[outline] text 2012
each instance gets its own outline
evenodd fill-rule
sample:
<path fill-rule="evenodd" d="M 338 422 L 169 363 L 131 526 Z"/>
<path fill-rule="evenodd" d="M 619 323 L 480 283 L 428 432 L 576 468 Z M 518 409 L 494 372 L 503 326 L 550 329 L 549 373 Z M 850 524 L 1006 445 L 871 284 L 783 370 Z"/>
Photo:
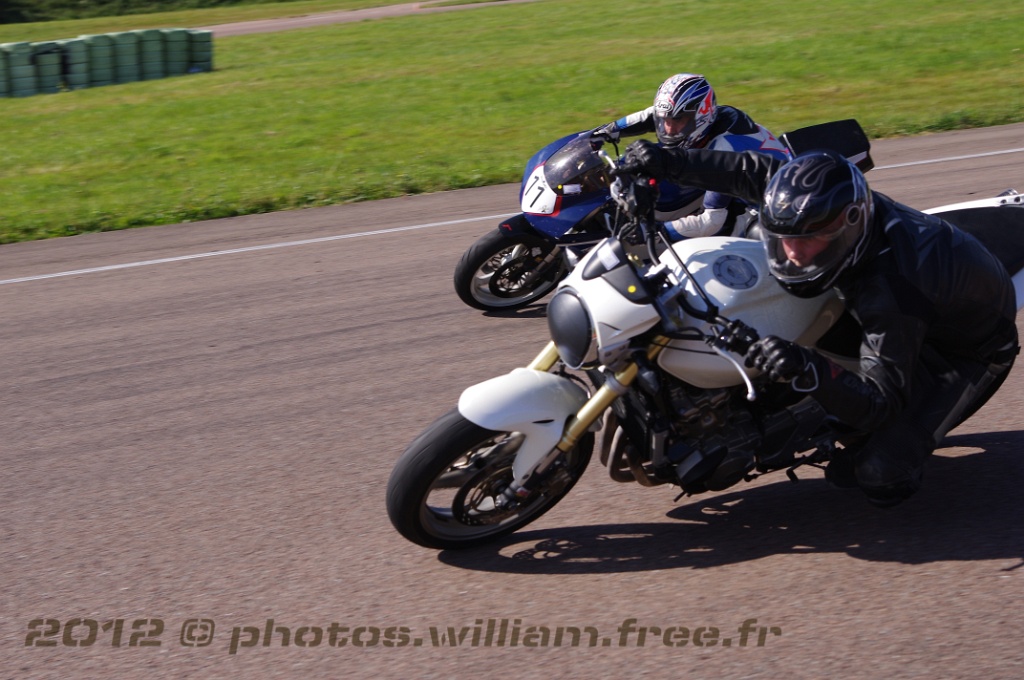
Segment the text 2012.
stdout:
<path fill-rule="evenodd" d="M 161 645 L 160 637 L 164 630 L 164 623 L 162 619 L 144 618 L 131 620 L 119 619 L 100 621 L 94 619 L 77 617 L 63 621 L 52 618 L 38 618 L 29 622 L 24 645 L 30 647 L 54 647 L 61 645 L 68 647 L 87 647 L 97 644 L 108 644 L 113 647 L 156 647 Z"/>

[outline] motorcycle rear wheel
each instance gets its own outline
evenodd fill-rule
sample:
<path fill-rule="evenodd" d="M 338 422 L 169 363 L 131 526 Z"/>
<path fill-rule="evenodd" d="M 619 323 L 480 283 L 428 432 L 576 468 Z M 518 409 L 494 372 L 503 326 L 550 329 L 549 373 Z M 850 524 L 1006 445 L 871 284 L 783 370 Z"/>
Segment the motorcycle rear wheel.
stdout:
<path fill-rule="evenodd" d="M 521 433 L 497 432 L 480 427 L 464 418 L 456 408 L 430 425 L 406 450 L 396 463 L 388 483 L 386 501 L 389 517 L 396 530 L 405 538 L 421 546 L 438 549 L 457 549 L 474 547 L 515 531 L 537 519 L 563 498 L 581 477 L 591 457 L 594 441 L 592 433 L 587 433 L 575 448 L 555 463 L 541 486 L 529 496 L 506 507 L 500 507 L 500 493 L 512 480 L 512 462 L 523 440 Z"/>
<path fill-rule="evenodd" d="M 455 269 L 454 284 L 458 296 L 469 306 L 486 311 L 518 309 L 549 293 L 566 274 L 565 261 L 560 257 L 545 265 L 544 260 L 558 245 L 531 234 L 513 233 L 497 229 L 477 240 L 464 254 Z M 537 277 L 528 283 L 523 280 L 532 273 Z"/>

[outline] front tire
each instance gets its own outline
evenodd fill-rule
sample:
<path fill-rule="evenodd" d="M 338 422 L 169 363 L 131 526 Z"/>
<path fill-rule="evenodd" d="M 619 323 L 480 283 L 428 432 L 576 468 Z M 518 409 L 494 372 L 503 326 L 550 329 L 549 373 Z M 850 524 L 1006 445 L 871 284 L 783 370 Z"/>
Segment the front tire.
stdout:
<path fill-rule="evenodd" d="M 479 238 L 464 254 L 455 269 L 454 284 L 458 296 L 469 306 L 486 311 L 518 309 L 549 293 L 566 274 L 566 265 L 560 254 L 555 252 L 557 244 L 527 233 L 510 233 L 499 228 Z M 554 260 L 548 259 L 554 253 Z"/>
<path fill-rule="evenodd" d="M 593 450 L 593 433 L 587 433 L 570 453 L 562 456 L 546 473 L 544 482 L 526 498 L 502 507 L 501 493 L 512 480 L 512 462 L 523 440 L 523 434 L 488 430 L 469 421 L 454 409 L 430 425 L 406 450 L 395 465 L 388 483 L 386 501 L 389 517 L 397 532 L 412 542 L 428 548 L 445 549 L 474 547 L 515 531 L 537 519 L 564 497 L 583 474 Z"/>

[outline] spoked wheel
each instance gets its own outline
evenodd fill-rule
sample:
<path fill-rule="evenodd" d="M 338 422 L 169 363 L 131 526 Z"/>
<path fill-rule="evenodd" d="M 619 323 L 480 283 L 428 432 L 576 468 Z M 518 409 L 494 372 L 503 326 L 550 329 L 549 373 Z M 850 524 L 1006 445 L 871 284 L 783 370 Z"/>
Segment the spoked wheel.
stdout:
<path fill-rule="evenodd" d="M 481 310 L 510 309 L 520 308 L 545 295 L 565 276 L 566 267 L 557 244 L 529 234 L 514 234 L 498 229 L 482 237 L 465 252 L 455 270 L 454 283 L 457 294 L 468 305 Z"/>
<path fill-rule="evenodd" d="M 563 456 L 546 475 L 545 482 L 525 499 L 506 500 L 502 493 L 512 481 L 512 462 L 524 439 L 521 433 L 496 432 L 475 425 L 454 409 L 436 421 L 410 445 L 397 462 L 387 487 L 387 510 L 393 526 L 408 540 L 426 547 L 442 549 L 473 547 L 514 531 L 535 520 L 561 500 L 583 474 L 593 449 L 593 435 L 588 433 L 570 453 Z"/>

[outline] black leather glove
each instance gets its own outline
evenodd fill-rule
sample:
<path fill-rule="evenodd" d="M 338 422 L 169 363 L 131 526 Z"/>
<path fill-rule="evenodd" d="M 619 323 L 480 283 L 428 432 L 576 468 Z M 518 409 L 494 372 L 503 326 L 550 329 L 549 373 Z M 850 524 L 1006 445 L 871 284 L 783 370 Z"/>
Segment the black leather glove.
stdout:
<path fill-rule="evenodd" d="M 720 335 L 713 341 L 715 345 L 729 351 L 745 356 L 753 344 L 759 340 L 758 332 L 740 320 L 733 320 L 728 323 Z"/>
<path fill-rule="evenodd" d="M 667 178 L 670 174 L 670 170 L 675 163 L 675 159 L 663 148 L 647 140 L 637 140 L 629 145 L 626 149 L 620 172 L 647 176 L 659 180 Z"/>
<path fill-rule="evenodd" d="M 593 129 L 590 134 L 592 138 L 599 138 L 608 142 L 617 143 L 620 139 L 620 131 L 615 121 L 612 122 Z"/>
<path fill-rule="evenodd" d="M 808 392 L 815 390 L 819 385 L 816 363 L 816 353 L 792 342 L 773 336 L 768 336 L 754 343 L 746 353 L 745 362 L 746 366 L 757 369 L 768 375 L 771 380 L 789 383 L 795 391 Z"/>

